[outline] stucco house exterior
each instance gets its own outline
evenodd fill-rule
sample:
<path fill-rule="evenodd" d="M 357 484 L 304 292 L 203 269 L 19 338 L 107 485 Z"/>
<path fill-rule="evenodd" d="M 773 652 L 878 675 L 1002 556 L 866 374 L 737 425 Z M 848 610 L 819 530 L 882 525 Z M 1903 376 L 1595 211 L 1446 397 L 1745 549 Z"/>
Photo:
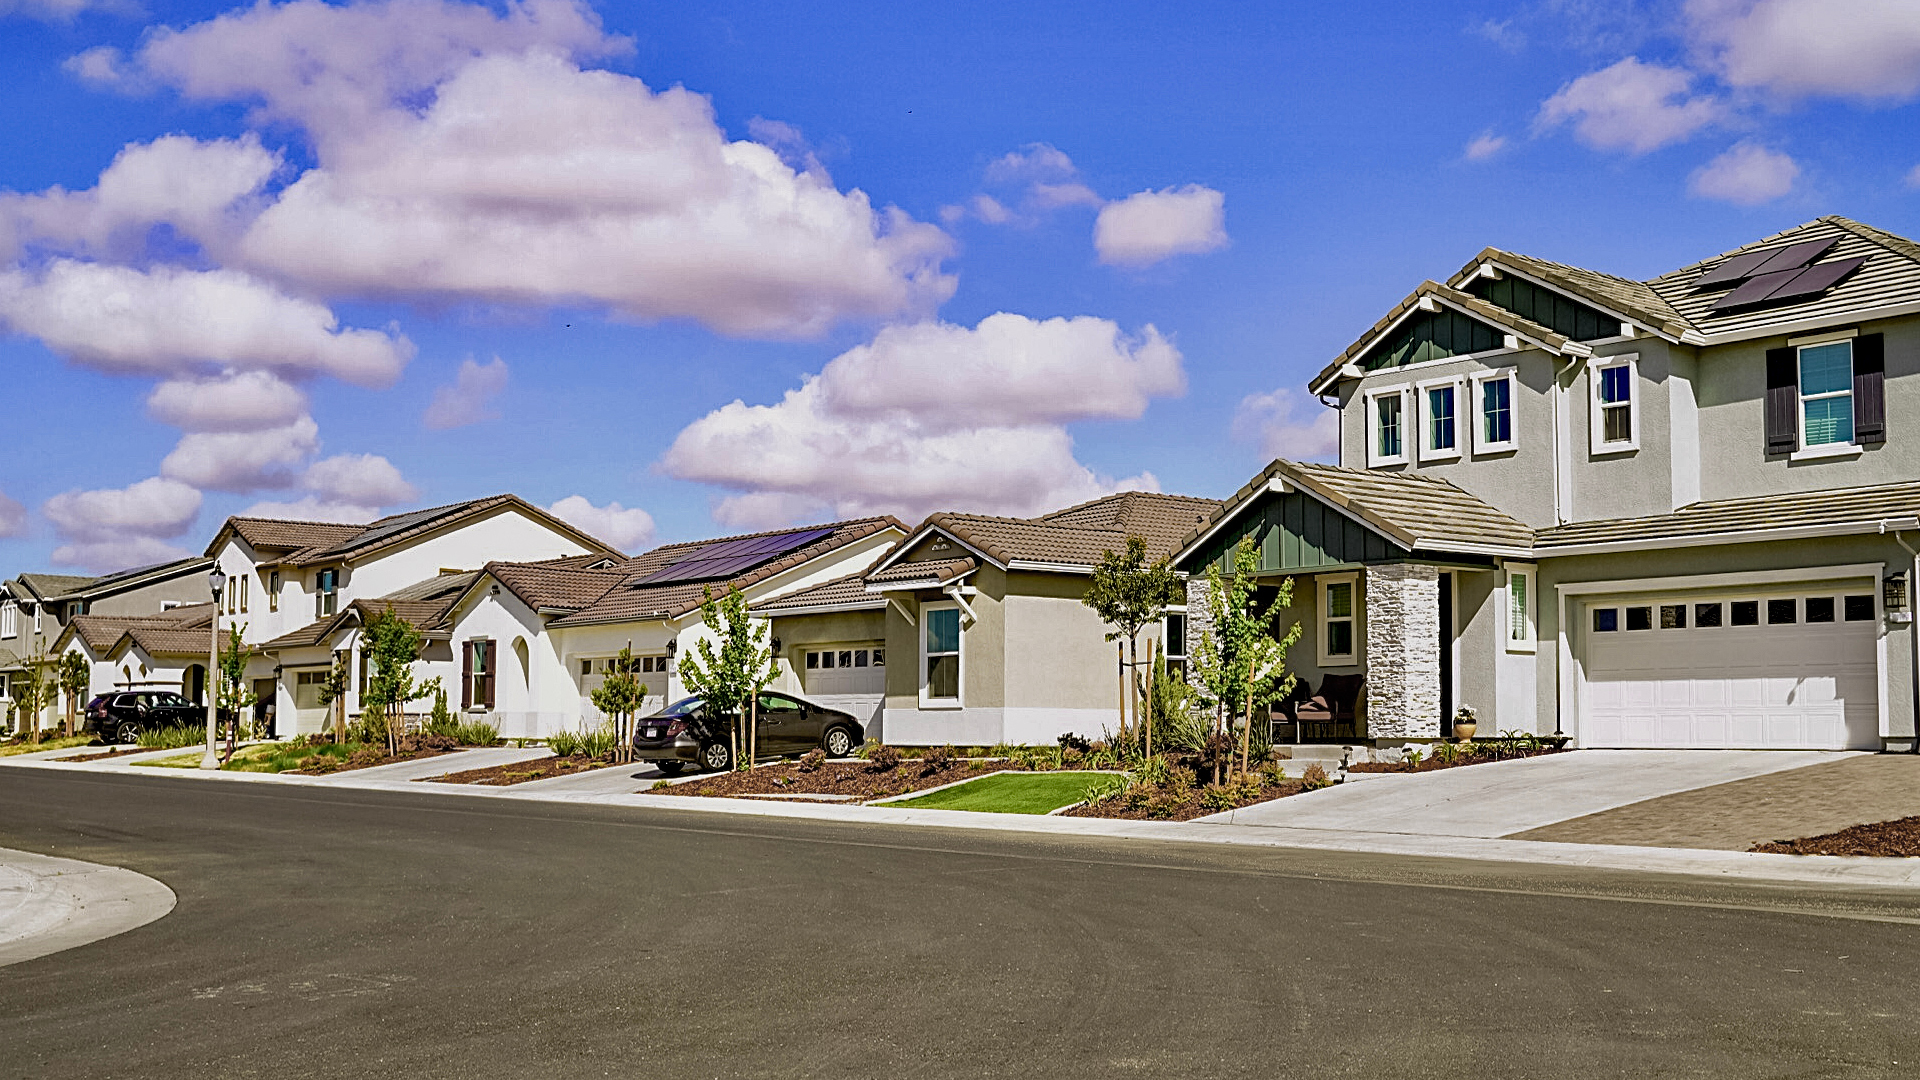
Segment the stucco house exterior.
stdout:
<path fill-rule="evenodd" d="M 630 648 L 648 691 L 643 710 L 655 709 L 688 693 L 679 673 L 679 659 L 709 634 L 700 610 L 703 595 L 739 589 L 751 606 L 868 569 L 904 536 L 907 528 L 892 517 L 874 517 L 662 546 L 633 558 L 584 558 L 526 562 L 489 561 L 446 616 L 458 674 L 452 681 L 454 705 L 497 725 L 505 737 L 541 738 L 558 730 L 585 730 L 604 720 L 589 698 L 622 648 Z M 793 655 L 782 647 L 782 667 L 790 669 Z"/>
<path fill-rule="evenodd" d="M 1128 491 L 1031 519 L 952 513 L 932 515 L 864 578 L 866 594 L 883 598 L 885 658 L 885 715 L 876 735 L 888 742 L 909 745 L 1049 744 L 1068 732 L 1096 738 L 1118 726 L 1122 679 L 1114 644 L 1103 639 L 1109 628 L 1081 601 L 1102 553 L 1124 550 L 1129 534 L 1143 537 L 1150 557 L 1166 556 L 1220 505 L 1217 500 Z M 803 641 L 800 619 L 817 620 L 840 611 L 850 618 L 819 635 L 834 638 L 873 626 L 870 608 L 855 605 L 852 590 L 822 590 L 812 598 L 793 597 L 800 610 L 775 614 L 774 625 L 784 644 Z M 1184 614 L 1175 610 L 1168 622 L 1143 633 L 1141 650 L 1165 634 L 1169 656 L 1184 656 Z"/>
<path fill-rule="evenodd" d="M 1911 597 L 1920 545 L 1920 244 L 1844 218 L 1826 217 L 1643 282 L 1487 248 L 1443 284 L 1427 280 L 1327 366 L 1309 387 L 1340 414 L 1340 465 L 1274 462 L 1180 543 L 1177 567 L 1194 576 L 1246 537 L 1256 542 L 1263 577 L 1296 580 L 1292 619 L 1307 630 L 1293 657 L 1310 681 L 1333 672 L 1365 675 L 1362 716 L 1346 738 L 1383 744 L 1439 739 L 1458 705 L 1474 706 L 1481 729 L 1565 734 L 1578 747 L 1915 748 L 1915 641 Z"/>

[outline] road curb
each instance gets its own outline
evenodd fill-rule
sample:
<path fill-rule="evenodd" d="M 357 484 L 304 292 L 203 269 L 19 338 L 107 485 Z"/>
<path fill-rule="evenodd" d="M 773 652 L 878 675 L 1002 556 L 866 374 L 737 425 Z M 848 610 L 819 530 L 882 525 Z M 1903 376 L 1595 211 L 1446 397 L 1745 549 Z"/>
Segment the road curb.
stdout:
<path fill-rule="evenodd" d="M 0 848 L 0 968 L 115 936 L 154 921 L 171 912 L 177 902 L 174 892 L 161 882 L 123 868 Z"/>

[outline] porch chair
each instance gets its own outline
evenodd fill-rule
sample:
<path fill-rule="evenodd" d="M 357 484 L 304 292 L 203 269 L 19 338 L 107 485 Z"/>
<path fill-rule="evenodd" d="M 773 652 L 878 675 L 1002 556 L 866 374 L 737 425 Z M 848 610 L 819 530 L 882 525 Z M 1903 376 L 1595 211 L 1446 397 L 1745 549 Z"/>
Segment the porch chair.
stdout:
<path fill-rule="evenodd" d="M 1347 675 L 1329 674 L 1324 676 L 1318 692 L 1294 707 L 1294 717 L 1303 739 L 1357 738 L 1356 721 L 1358 700 L 1365 686 L 1365 676 L 1359 674 Z"/>

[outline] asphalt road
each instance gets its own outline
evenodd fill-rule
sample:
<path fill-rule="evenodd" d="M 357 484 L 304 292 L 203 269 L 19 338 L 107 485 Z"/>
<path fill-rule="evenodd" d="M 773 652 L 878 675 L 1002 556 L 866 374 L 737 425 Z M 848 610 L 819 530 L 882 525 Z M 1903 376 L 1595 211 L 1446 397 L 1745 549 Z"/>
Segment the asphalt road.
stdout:
<path fill-rule="evenodd" d="M 1316 1076 L 1405 1077 L 1916 1076 L 1920 1061 L 1920 901 L 1893 894 L 1840 893 L 1431 860 L 933 830 L 214 782 L 0 771 L 0 846 L 126 866 L 165 881 L 180 899 L 169 917 L 115 938 L 0 970 L 0 1077 L 935 1077 Z"/>

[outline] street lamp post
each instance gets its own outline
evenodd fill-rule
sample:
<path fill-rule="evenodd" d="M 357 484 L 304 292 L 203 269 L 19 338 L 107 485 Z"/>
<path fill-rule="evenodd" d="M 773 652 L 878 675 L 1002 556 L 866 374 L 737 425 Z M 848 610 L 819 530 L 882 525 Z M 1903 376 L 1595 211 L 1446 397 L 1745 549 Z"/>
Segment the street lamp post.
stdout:
<path fill-rule="evenodd" d="M 206 770 L 218 770 L 219 763 L 216 753 L 216 725 L 219 649 L 219 625 L 220 605 L 227 577 L 217 564 L 208 575 L 213 602 L 211 625 L 210 660 L 205 687 L 208 698 L 206 714 L 206 745 L 200 768 Z"/>

